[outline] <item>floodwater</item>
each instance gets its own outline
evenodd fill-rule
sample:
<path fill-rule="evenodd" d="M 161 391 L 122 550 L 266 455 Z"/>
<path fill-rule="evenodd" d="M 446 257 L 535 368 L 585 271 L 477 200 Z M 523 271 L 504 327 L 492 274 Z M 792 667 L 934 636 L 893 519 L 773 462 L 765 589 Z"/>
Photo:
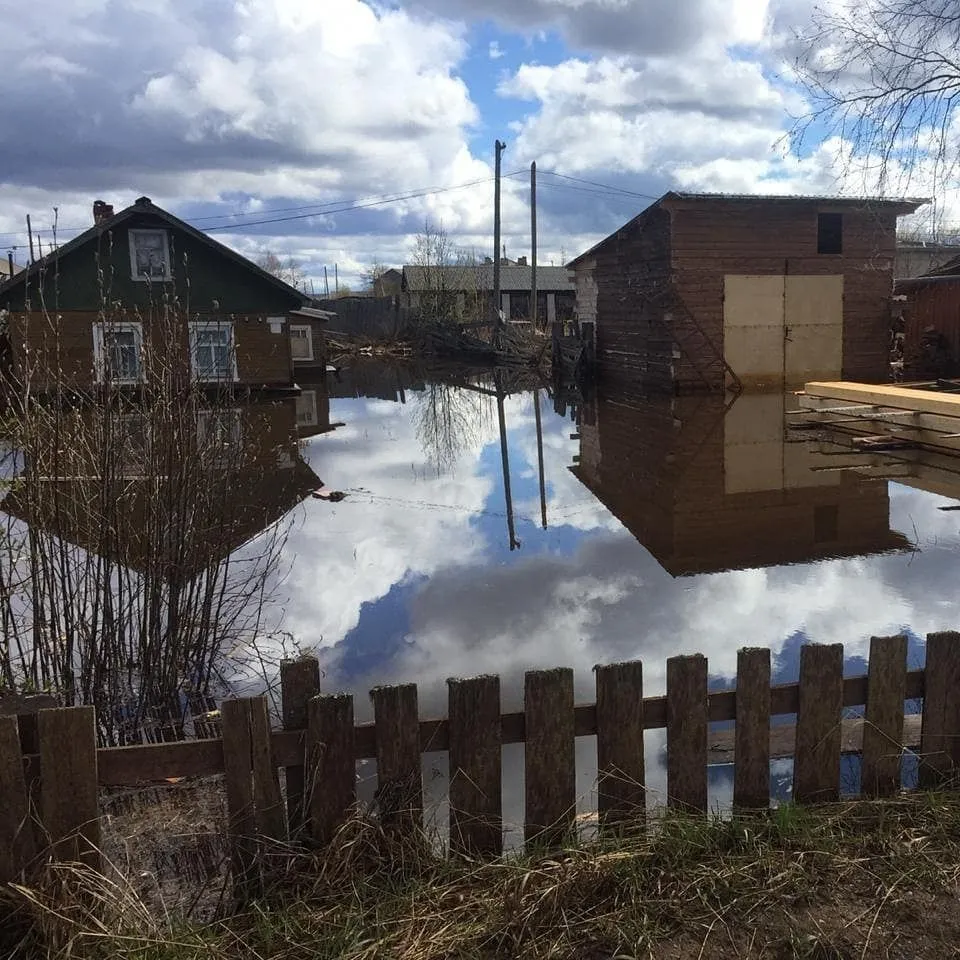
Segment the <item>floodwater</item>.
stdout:
<path fill-rule="evenodd" d="M 329 422 L 341 424 L 302 443 L 301 455 L 327 486 L 348 493 L 338 504 L 308 498 L 294 513 L 286 547 L 289 568 L 278 607 L 292 648 L 315 651 L 321 659 L 324 689 L 353 691 L 358 719 L 372 718 L 367 691 L 379 683 L 416 682 L 422 716 L 446 714 L 446 678 L 491 673 L 500 675 L 504 710 L 521 708 L 524 670 L 572 666 L 579 700 L 592 700 L 595 663 L 642 659 L 646 696 L 664 693 L 666 658 L 683 652 L 705 654 L 713 687 L 732 686 L 739 646 L 766 646 L 772 650 L 775 682 L 797 679 L 801 643 L 843 642 L 847 673 L 863 673 L 871 635 L 909 634 L 911 668 L 923 664 L 923 635 L 960 624 L 954 586 L 960 542 L 960 513 L 945 510 L 960 493 L 960 476 L 891 454 L 853 455 L 825 439 L 797 433 L 786 426 L 794 398 L 773 394 L 744 395 L 728 406 L 722 397 L 645 398 L 603 391 L 573 419 L 556 412 L 545 390 L 512 392 L 503 401 L 513 511 L 507 510 L 497 401 L 486 380 L 479 391 L 419 381 L 411 374 L 373 368 L 329 381 Z M 515 772 L 505 787 L 505 813 L 522 797 L 522 747 L 509 747 L 504 762 Z M 589 809 L 595 762 L 590 742 L 577 744 L 584 809 Z M 663 789 L 662 735 L 648 734 L 648 785 Z M 729 772 L 720 768 L 711 778 L 711 800 L 722 807 L 730 794 Z M 788 792 L 790 764 L 774 763 L 773 784 L 780 796 Z M 427 781 L 445 777 L 442 757 L 426 758 Z M 308 395 L 300 420 L 315 419 Z M 849 768 L 847 788 L 855 789 L 856 769 Z"/>

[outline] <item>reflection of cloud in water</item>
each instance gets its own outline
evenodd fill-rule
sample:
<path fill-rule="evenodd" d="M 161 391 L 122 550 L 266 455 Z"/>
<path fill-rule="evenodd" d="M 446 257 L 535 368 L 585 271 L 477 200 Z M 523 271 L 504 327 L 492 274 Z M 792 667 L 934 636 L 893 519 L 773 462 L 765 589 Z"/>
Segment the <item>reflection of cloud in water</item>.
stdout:
<path fill-rule="evenodd" d="M 485 422 L 452 466 L 440 475 L 421 447 L 411 407 L 382 401 L 335 400 L 333 416 L 348 426 L 311 442 L 304 455 L 326 483 L 353 492 L 341 505 L 317 504 L 290 540 L 297 555 L 289 581 L 286 623 L 306 648 L 319 643 L 326 673 L 325 687 L 354 690 L 358 719 L 372 716 L 366 692 L 377 683 L 417 682 L 422 716 L 446 714 L 446 678 L 490 672 L 501 676 L 503 709 L 521 708 L 524 670 L 561 665 L 574 667 L 578 700 L 593 700 L 593 664 L 642 658 L 647 696 L 664 692 L 666 658 L 679 653 L 705 653 L 712 677 L 733 678 L 739 646 L 768 646 L 773 652 L 775 674 L 794 674 L 800 641 L 843 642 L 848 657 L 866 657 L 870 637 L 909 629 L 918 637 L 960 622 L 952 572 L 958 540 L 958 517 L 936 509 L 949 501 L 903 486 L 890 484 L 890 529 L 903 531 L 918 548 L 912 552 L 847 558 L 673 578 L 567 468 L 579 446 L 569 436 L 577 428 L 542 404 L 549 529 L 540 530 L 536 436 L 530 396 L 507 400 L 511 469 L 522 550 L 507 552 L 496 421 Z M 522 745 L 504 749 L 504 818 L 516 820 L 522 807 Z M 585 810 L 594 808 L 595 741 L 578 741 L 578 789 Z M 647 779 L 653 798 L 664 796 L 663 731 L 647 732 Z M 429 756 L 425 770 L 428 803 L 445 792 L 445 757 Z M 731 770 L 715 768 L 710 775 L 710 805 L 729 805 Z M 790 763 L 778 761 L 771 768 L 775 795 L 788 796 Z"/>

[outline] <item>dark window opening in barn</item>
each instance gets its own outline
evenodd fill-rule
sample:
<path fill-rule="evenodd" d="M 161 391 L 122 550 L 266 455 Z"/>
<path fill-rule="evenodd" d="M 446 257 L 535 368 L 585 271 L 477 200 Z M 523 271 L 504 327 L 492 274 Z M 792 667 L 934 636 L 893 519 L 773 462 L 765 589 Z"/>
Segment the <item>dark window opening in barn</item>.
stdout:
<path fill-rule="evenodd" d="M 839 510 L 837 505 L 819 505 L 814 508 L 814 543 L 836 542 L 839 538 Z"/>
<path fill-rule="evenodd" d="M 819 213 L 818 218 L 817 254 L 842 254 L 842 213 Z"/>

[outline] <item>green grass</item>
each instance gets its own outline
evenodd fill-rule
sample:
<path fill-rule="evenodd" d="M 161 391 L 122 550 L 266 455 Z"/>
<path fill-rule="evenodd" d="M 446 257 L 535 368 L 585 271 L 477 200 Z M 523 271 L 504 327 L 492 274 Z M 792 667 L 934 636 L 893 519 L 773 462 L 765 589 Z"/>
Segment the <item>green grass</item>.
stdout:
<path fill-rule="evenodd" d="M 371 960 L 375 958 L 488 960 L 511 957 L 559 960 L 768 957 L 777 960 L 849 960 L 874 957 L 937 958 L 956 956 L 960 939 L 960 794 L 946 792 L 814 808 L 784 806 L 765 814 L 726 820 L 665 815 L 648 834 L 574 845 L 551 854 L 507 856 L 492 862 L 459 862 L 438 857 L 427 843 L 401 843 L 384 835 L 374 822 L 358 817 L 346 825 L 325 857 L 279 856 L 263 898 L 205 925 L 152 914 L 127 888 L 74 867 L 51 869 L 30 888 L 9 888 L 3 895 L 2 956 L 137 960 Z"/>

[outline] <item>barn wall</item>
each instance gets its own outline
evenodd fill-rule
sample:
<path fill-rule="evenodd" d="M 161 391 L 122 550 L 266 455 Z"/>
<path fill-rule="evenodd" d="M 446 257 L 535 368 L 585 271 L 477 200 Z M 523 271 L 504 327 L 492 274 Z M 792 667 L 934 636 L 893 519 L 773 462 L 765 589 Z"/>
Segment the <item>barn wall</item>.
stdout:
<path fill-rule="evenodd" d="M 906 291 L 907 300 L 902 311 L 904 322 L 904 364 L 907 375 L 913 377 L 955 376 L 960 370 L 960 276 L 954 278 L 914 286 Z M 930 327 L 941 337 L 939 350 L 924 347 L 925 333 Z"/>

